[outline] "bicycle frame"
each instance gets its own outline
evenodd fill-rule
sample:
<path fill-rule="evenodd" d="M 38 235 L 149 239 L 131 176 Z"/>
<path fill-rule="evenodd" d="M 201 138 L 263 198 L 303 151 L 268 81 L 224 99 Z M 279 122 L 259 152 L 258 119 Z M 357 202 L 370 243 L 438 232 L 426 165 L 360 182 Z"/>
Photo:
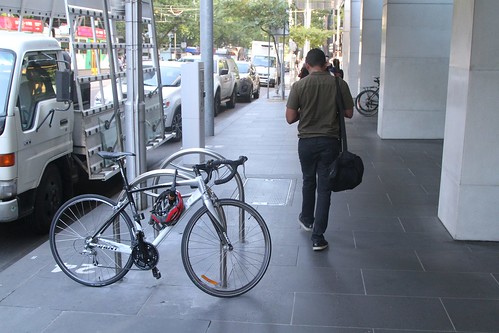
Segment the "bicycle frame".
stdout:
<path fill-rule="evenodd" d="M 200 200 L 202 200 L 212 217 L 212 221 L 221 241 L 224 246 L 231 244 L 226 234 L 223 230 L 223 222 L 214 206 L 205 183 L 202 176 L 199 175 L 192 179 L 178 180 L 176 183 L 181 186 L 187 186 L 196 187 L 196 190 L 190 194 L 189 198 L 185 202 L 185 208 L 184 213 Z M 149 191 L 170 186 L 166 184 L 158 184 L 138 189 L 125 188 L 126 198 L 118 202 L 115 211 L 111 216 L 92 237 L 91 240 L 98 238 L 100 234 L 112 224 L 115 218 L 129 206 L 131 207 L 134 223 L 134 232 L 136 236 L 144 231 L 141 224 L 141 216 L 138 212 L 133 194 L 141 192 Z M 124 246 L 123 244 L 103 238 L 98 239 L 104 244 L 99 244 L 89 241 L 89 245 L 97 247 L 106 247 L 106 249 L 116 252 L 131 254 L 132 250 L 129 246 Z M 170 232 L 171 228 L 163 228 L 151 243 L 155 246 L 158 246 Z M 119 230 L 115 230 L 115 234 L 119 234 Z M 157 172 L 159 176 L 162 172 Z"/>

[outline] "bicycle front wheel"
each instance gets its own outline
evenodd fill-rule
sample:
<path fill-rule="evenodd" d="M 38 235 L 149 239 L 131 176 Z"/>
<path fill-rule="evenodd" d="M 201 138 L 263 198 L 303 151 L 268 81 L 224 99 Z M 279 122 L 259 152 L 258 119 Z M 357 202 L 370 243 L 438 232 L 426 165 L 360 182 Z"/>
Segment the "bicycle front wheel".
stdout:
<path fill-rule="evenodd" d="M 378 111 L 379 97 L 378 92 L 374 90 L 363 90 L 357 97 L 355 103 L 358 112 L 365 116 L 372 116 L 376 115 Z"/>
<path fill-rule="evenodd" d="M 223 221 L 223 227 L 226 231 L 231 246 L 223 246 L 207 208 L 203 206 L 195 213 L 188 223 L 184 231 L 181 247 L 182 260 L 188 276 L 199 289 L 213 296 L 220 297 L 234 297 L 245 293 L 252 289 L 263 277 L 269 265 L 271 254 L 271 241 L 270 234 L 263 218 L 253 207 L 241 201 L 232 199 L 221 199 L 214 204 Z"/>
<path fill-rule="evenodd" d="M 121 279 L 129 270 L 133 262 L 131 254 L 133 235 L 132 222 L 126 213 L 122 212 L 112 218 L 116 210 L 116 203 L 108 198 L 99 195 L 85 194 L 71 199 L 60 207 L 53 219 L 49 233 L 51 251 L 59 269 L 76 282 L 89 286 L 97 287 L 109 285 Z"/>

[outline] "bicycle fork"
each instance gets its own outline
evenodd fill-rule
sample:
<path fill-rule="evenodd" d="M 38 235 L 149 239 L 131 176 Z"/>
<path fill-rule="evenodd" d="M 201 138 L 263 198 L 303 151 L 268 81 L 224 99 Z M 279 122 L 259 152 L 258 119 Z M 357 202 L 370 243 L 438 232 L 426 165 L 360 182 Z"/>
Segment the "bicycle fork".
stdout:
<path fill-rule="evenodd" d="M 204 275 L 200 276 L 207 282 L 214 285 L 218 285 L 223 288 L 228 287 L 228 261 L 227 254 L 234 249 L 227 233 L 227 224 L 226 217 L 222 209 L 219 205 L 216 197 L 214 193 L 211 193 L 211 195 L 205 198 L 205 204 L 208 210 L 208 215 L 213 226 L 220 240 L 220 250 L 219 257 L 220 267 L 219 269 L 220 281 L 216 281 Z"/>

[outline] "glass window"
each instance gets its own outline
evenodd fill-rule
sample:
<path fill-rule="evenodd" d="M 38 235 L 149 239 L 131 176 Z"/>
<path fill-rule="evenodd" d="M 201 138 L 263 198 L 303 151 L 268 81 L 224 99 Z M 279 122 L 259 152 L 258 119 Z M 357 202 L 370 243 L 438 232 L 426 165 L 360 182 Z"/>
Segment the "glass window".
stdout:
<path fill-rule="evenodd" d="M 18 100 L 17 104 L 20 111 L 21 125 L 22 129 L 25 130 L 32 128 L 35 117 L 37 105 L 40 101 L 51 99 L 56 97 L 55 88 L 55 75 L 57 68 L 56 53 L 39 52 L 26 55 L 23 60 L 23 65 L 20 82 Z"/>
<path fill-rule="evenodd" d="M 0 81 L 3 84 L 0 84 L 0 117 L 6 117 L 8 96 L 11 86 L 12 76 L 14 65 L 15 59 L 15 55 L 11 52 L 4 50 L 0 50 Z"/>

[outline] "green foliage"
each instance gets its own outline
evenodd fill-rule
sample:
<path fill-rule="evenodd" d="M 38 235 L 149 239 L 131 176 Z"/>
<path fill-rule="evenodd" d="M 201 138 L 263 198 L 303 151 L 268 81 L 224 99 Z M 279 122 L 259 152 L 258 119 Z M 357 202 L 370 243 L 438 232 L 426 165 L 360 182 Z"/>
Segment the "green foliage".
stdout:
<path fill-rule="evenodd" d="M 329 30 L 324 30 L 313 27 L 309 28 L 306 28 L 302 26 L 295 26 L 290 28 L 290 36 L 293 40 L 299 47 L 303 47 L 307 38 L 310 42 L 310 47 L 313 48 L 317 47 L 321 47 L 326 39 L 332 36 L 333 32 Z"/>
<path fill-rule="evenodd" d="M 269 31 L 273 28 L 282 28 L 288 20 L 287 0 L 213 0 L 214 13 L 213 17 L 214 25 L 213 29 L 214 39 L 214 47 L 235 46 L 250 47 L 252 40 L 267 40 Z M 199 8 L 201 0 L 154 0 L 157 38 L 160 46 L 168 46 L 169 42 L 168 34 L 176 28 L 177 40 L 178 45 L 184 40 L 190 46 L 200 45 L 200 18 Z M 321 46 L 333 32 L 324 30 L 324 23 L 329 11 L 312 11 L 312 28 L 306 29 L 299 25 L 292 27 L 290 34 L 299 47 L 303 47 L 305 37 L 309 39 L 313 47 Z M 299 18 L 304 16 L 300 13 Z"/>

